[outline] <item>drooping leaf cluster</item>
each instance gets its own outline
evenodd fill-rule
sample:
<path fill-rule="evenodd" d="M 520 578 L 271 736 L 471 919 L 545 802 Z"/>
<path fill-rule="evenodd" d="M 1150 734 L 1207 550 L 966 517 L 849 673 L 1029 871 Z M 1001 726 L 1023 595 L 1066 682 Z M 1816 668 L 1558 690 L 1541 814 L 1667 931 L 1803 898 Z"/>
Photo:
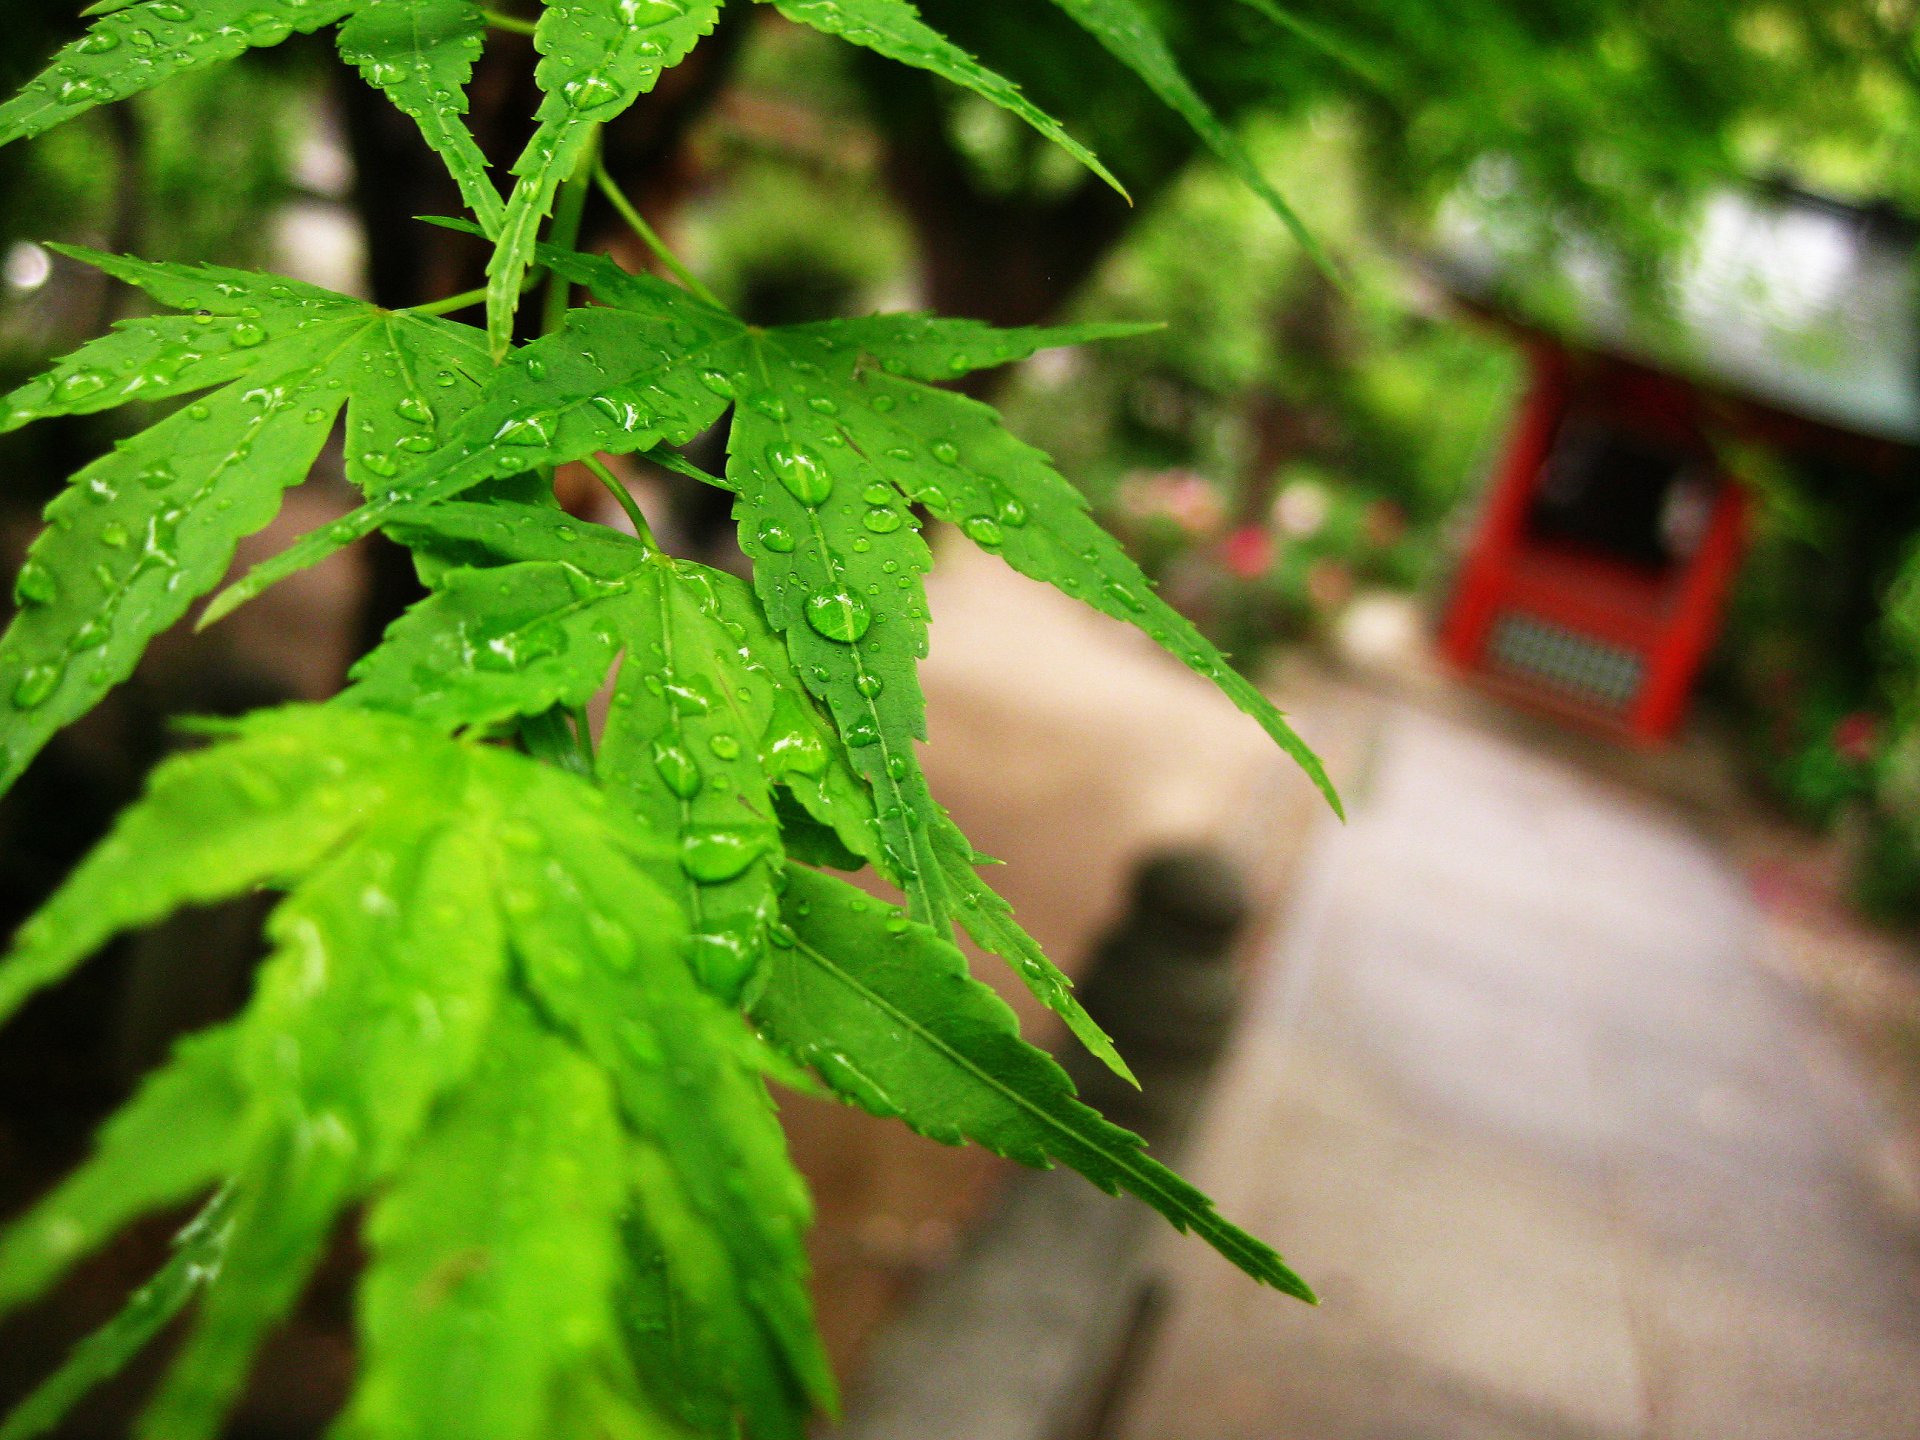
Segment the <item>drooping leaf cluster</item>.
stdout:
<path fill-rule="evenodd" d="M 0 1440 L 37 1435 L 190 1304 L 194 1315 L 140 1432 L 159 1440 L 216 1434 L 264 1334 L 286 1313 L 347 1212 L 363 1214 L 359 1376 L 340 1437 L 795 1436 L 834 1396 L 805 1291 L 806 1191 L 788 1162 L 765 1082 L 816 1085 L 918 1130 L 1129 1191 L 1269 1285 L 1311 1298 L 1282 1260 L 1090 1109 L 962 959 L 955 926 L 999 957 L 1109 1066 L 1125 1064 L 978 869 L 984 861 L 929 792 L 916 755 L 926 727 L 916 667 L 928 648 L 922 510 L 1029 574 L 1141 628 L 1219 686 L 1330 791 L 1317 763 L 1267 701 L 1160 599 L 1048 460 L 942 381 L 1127 329 L 1012 330 L 906 315 L 756 330 L 699 295 L 537 238 L 561 188 L 586 183 L 598 124 L 636 101 L 712 27 L 718 0 L 560 0 L 541 14 L 538 129 L 502 198 L 464 127 L 462 92 L 486 19 L 468 0 L 109 0 L 92 31 L 0 115 L 6 141 L 246 49 L 341 21 L 341 51 L 422 126 L 494 247 L 484 330 L 423 309 L 393 312 L 279 277 L 71 251 L 172 311 L 125 322 L 0 403 L 0 427 L 146 400 L 180 404 L 72 478 L 17 579 L 17 614 L 0 642 L 0 787 L 134 668 L 149 642 L 211 592 L 338 430 L 363 506 L 233 584 L 201 614 L 207 624 L 272 582 L 378 529 L 408 546 L 431 593 L 396 622 L 333 703 L 254 715 L 169 765 L 0 961 L 0 1021 L 124 930 L 262 887 L 281 893 L 252 1000 L 237 1019 L 189 1038 L 102 1134 L 93 1158 L 0 1239 L 0 1312 L 29 1302 L 140 1214 L 197 1206 L 172 1262 L 3 1425 Z M 544 481 L 560 463 L 643 453 L 731 492 L 751 583 L 562 513 Z M 786 16 L 969 87 L 1097 167 L 1042 111 L 924 24 L 906 0 L 776 0 Z M 1060 2 L 1225 151 L 1234 148 L 1131 0 Z M 592 296 L 527 345 L 510 343 L 522 284 L 534 266 Z M 731 416 L 727 473 L 702 476 L 673 450 Z M 825 872 L 867 868 L 906 898 L 899 910 Z"/>

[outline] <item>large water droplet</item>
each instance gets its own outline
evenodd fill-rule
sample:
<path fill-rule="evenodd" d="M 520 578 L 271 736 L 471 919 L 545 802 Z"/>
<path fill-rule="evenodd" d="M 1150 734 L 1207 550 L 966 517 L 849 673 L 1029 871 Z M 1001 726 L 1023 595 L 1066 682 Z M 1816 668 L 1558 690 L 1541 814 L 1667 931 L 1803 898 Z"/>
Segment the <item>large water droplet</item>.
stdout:
<path fill-rule="evenodd" d="M 888 534 L 899 530 L 904 523 L 904 518 L 900 511 L 887 506 L 877 506 L 866 511 L 862 518 L 865 528 L 877 534 Z"/>
<path fill-rule="evenodd" d="M 242 320 L 234 324 L 229 333 L 232 343 L 238 348 L 255 348 L 264 343 L 268 337 L 264 328 L 251 321 Z"/>
<path fill-rule="evenodd" d="M 52 696 L 59 686 L 64 674 L 64 664 L 61 660 L 29 666 L 22 674 L 12 694 L 12 701 L 17 708 L 24 710 L 36 708 Z"/>
<path fill-rule="evenodd" d="M 641 427 L 644 417 L 638 405 L 630 400 L 617 399 L 607 396 L 593 396 L 590 401 L 593 407 L 606 417 L 615 427 L 625 432 L 633 432 Z"/>
<path fill-rule="evenodd" d="M 564 85 L 563 93 L 568 102 L 576 109 L 590 109 L 610 103 L 618 99 L 622 92 L 620 86 L 611 79 L 597 72 L 588 73 Z"/>
<path fill-rule="evenodd" d="M 407 396 L 399 401 L 396 407 L 397 413 L 404 419 L 414 424 L 426 426 L 432 425 L 435 420 L 434 412 L 424 400 L 414 396 Z"/>
<path fill-rule="evenodd" d="M 957 446 L 947 441 L 940 441 L 933 444 L 930 448 L 935 459 L 946 465 L 956 465 L 961 457 Z"/>
<path fill-rule="evenodd" d="M 760 543 L 769 551 L 779 554 L 792 553 L 796 547 L 794 536 L 786 527 L 774 522 L 767 522 L 760 527 L 759 534 Z"/>
<path fill-rule="evenodd" d="M 683 837 L 680 860 L 683 870 L 698 884 L 719 884 L 737 878 L 749 868 L 763 851 L 759 836 L 744 830 L 713 827 L 690 831 Z"/>
<path fill-rule="evenodd" d="M 866 602 L 849 590 L 840 589 L 818 593 L 809 599 L 805 607 L 809 625 L 824 638 L 851 645 L 861 639 L 871 627 L 872 613 Z"/>
<path fill-rule="evenodd" d="M 662 780 L 671 792 L 682 799 L 691 799 L 699 793 L 703 784 L 703 776 L 697 764 L 685 750 L 671 743 L 659 742 L 653 748 L 653 763 Z"/>
<path fill-rule="evenodd" d="M 74 403 L 98 393 L 107 387 L 111 378 L 106 372 L 90 367 L 77 367 L 61 377 L 57 387 L 57 396 L 62 403 Z"/>
<path fill-rule="evenodd" d="M 694 935 L 692 943 L 692 967 L 703 988 L 731 1006 L 739 1001 L 758 967 L 759 951 L 749 937 L 730 930 Z"/>
<path fill-rule="evenodd" d="M 970 539 L 983 548 L 990 549 L 997 549 L 1003 544 L 1004 538 L 1000 525 L 991 518 L 983 516 L 971 518 L 965 522 L 964 528 Z"/>
<path fill-rule="evenodd" d="M 556 419 L 550 412 L 536 411 L 510 417 L 497 429 L 493 438 L 499 444 L 523 447 L 538 447 L 551 444 Z"/>
<path fill-rule="evenodd" d="M 19 568 L 13 589 L 15 604 L 21 606 L 43 606 L 52 604 L 58 597 L 58 585 L 52 573 L 37 560 L 29 559 Z"/>
<path fill-rule="evenodd" d="M 784 488 L 805 505 L 816 508 L 830 498 L 833 488 L 832 477 L 813 455 L 802 449 L 772 445 L 767 452 L 767 462 Z"/>

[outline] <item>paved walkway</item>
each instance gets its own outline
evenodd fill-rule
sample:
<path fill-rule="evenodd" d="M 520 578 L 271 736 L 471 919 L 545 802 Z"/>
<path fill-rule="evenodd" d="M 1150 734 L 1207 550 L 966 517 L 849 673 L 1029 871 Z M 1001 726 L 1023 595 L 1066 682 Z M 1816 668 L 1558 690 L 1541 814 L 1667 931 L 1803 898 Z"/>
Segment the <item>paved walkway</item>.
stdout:
<path fill-rule="evenodd" d="M 1896 1164 L 1897 1139 L 1850 1058 L 1808 1003 L 1758 963 L 1764 937 L 1740 883 L 1711 848 L 1651 803 L 1454 720 L 1389 708 L 1347 829 L 1324 829 L 1276 960 L 1264 976 L 1190 1168 L 1234 1215 L 1273 1238 L 1323 1291 L 1317 1312 L 1254 1289 L 1190 1242 L 1168 1247 L 1175 1303 L 1114 1440 L 1911 1440 L 1920 1435 L 1920 1218 Z"/>

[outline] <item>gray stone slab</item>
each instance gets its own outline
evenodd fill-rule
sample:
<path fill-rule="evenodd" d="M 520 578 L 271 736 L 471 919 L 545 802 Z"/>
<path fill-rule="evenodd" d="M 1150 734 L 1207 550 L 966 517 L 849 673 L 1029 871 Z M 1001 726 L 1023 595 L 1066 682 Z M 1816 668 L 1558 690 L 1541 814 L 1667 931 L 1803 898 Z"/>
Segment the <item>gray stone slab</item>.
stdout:
<path fill-rule="evenodd" d="M 1740 882 L 1709 843 L 1654 803 L 1466 725 L 1402 709 L 1392 717 L 1372 780 L 1344 831 L 1329 825 L 1198 1141 L 1195 1169 L 1232 1212 L 1262 1228 L 1323 1291 L 1315 1312 L 1262 1293 L 1188 1247 L 1166 1250 L 1176 1304 L 1119 1434 L 1127 1440 L 1616 1440 L 1911 1440 L 1920 1435 L 1920 1230 L 1881 1180 L 1895 1131 L 1854 1062 L 1805 1001 L 1760 964 L 1764 939 Z"/>

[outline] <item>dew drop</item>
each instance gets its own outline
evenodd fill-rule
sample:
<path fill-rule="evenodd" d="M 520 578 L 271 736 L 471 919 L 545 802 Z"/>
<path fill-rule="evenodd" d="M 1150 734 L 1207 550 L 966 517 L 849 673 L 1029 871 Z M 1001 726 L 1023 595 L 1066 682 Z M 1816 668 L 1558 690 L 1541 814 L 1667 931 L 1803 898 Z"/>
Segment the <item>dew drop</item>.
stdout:
<path fill-rule="evenodd" d="M 729 734 L 722 733 L 711 736 L 708 744 L 715 756 L 724 761 L 732 761 L 738 759 L 742 752 L 742 748 L 737 738 Z"/>
<path fill-rule="evenodd" d="M 106 372 L 88 367 L 78 367 L 61 378 L 57 387 L 58 398 L 63 402 L 70 403 L 81 400 L 98 393 L 106 388 L 110 382 L 110 377 Z"/>
<path fill-rule="evenodd" d="M 522 447 L 541 447 L 551 443 L 555 419 L 550 412 L 530 412 L 509 418 L 503 422 L 493 437 L 496 443 Z"/>
<path fill-rule="evenodd" d="M 877 534 L 885 534 L 892 533 L 900 529 L 904 522 L 902 514 L 897 510 L 887 506 L 878 506 L 868 510 L 862 517 L 864 526 L 869 530 Z"/>
<path fill-rule="evenodd" d="M 881 677 L 868 673 L 862 673 L 855 682 L 855 687 L 859 694 L 867 698 L 873 698 L 880 694 L 884 688 L 884 682 Z"/>
<path fill-rule="evenodd" d="M 766 461 L 784 487 L 803 504 L 814 508 L 822 504 L 832 495 L 833 479 L 815 456 L 805 450 L 772 445 L 767 452 Z"/>
<path fill-rule="evenodd" d="M 52 573 L 40 561 L 29 559 L 21 567 L 17 573 L 13 589 L 14 602 L 20 606 L 43 606 L 53 604 L 58 598 L 58 585 Z"/>
<path fill-rule="evenodd" d="M 806 606 L 806 616 L 811 627 L 824 638 L 850 645 L 860 640 L 870 629 L 872 618 L 871 610 L 865 601 L 847 589 L 817 593 L 809 599 Z"/>
<path fill-rule="evenodd" d="M 687 875 L 699 884 L 720 884 L 736 878 L 745 872 L 759 856 L 762 848 L 758 837 L 743 830 L 712 827 L 688 832 L 682 839 L 680 863 Z"/>
<path fill-rule="evenodd" d="M 729 930 L 721 932 L 696 934 L 692 939 L 691 961 L 694 972 L 703 988 L 727 1004 L 737 1004 L 758 968 L 759 949 L 746 937 Z"/>
<path fill-rule="evenodd" d="M 592 71 L 564 85 L 563 94 L 571 106 L 577 110 L 592 109 L 617 100 L 621 94 L 621 87 L 605 75 Z"/>
<path fill-rule="evenodd" d="M 229 337 L 235 346 L 241 348 L 255 348 L 264 343 L 268 337 L 266 331 L 256 323 L 242 320 L 236 323 L 229 332 Z"/>
<path fill-rule="evenodd" d="M 1005 540 L 1000 525 L 993 519 L 984 516 L 972 517 L 965 522 L 964 529 L 970 539 L 983 548 L 990 549 L 999 548 Z"/>
<path fill-rule="evenodd" d="M 759 534 L 760 543 L 769 551 L 779 554 L 790 554 L 796 549 L 796 542 L 791 532 L 785 527 L 773 522 L 767 522 L 760 527 Z"/>
<path fill-rule="evenodd" d="M 642 421 L 642 413 L 637 405 L 629 400 L 617 400 L 608 396 L 593 396 L 590 401 L 593 407 L 606 417 L 617 428 L 625 432 L 631 432 L 640 428 Z"/>
<path fill-rule="evenodd" d="M 409 396 L 400 400 L 395 409 L 403 419 L 418 425 L 432 425 L 435 420 L 434 412 L 424 400 L 414 396 Z"/>
<path fill-rule="evenodd" d="M 931 452 L 935 459 L 946 465 L 956 465 L 960 457 L 959 450 L 953 443 L 946 441 L 938 441 L 931 446 Z"/>
<path fill-rule="evenodd" d="M 663 782 L 673 794 L 682 799 L 690 799 L 697 795 L 703 786 L 704 778 L 696 762 L 679 746 L 660 741 L 653 748 L 653 763 Z"/>
<path fill-rule="evenodd" d="M 30 710 L 36 708 L 50 698 L 59 686 L 64 674 L 64 662 L 55 661 L 31 666 L 23 672 L 12 694 L 12 702 L 19 710 Z"/>

